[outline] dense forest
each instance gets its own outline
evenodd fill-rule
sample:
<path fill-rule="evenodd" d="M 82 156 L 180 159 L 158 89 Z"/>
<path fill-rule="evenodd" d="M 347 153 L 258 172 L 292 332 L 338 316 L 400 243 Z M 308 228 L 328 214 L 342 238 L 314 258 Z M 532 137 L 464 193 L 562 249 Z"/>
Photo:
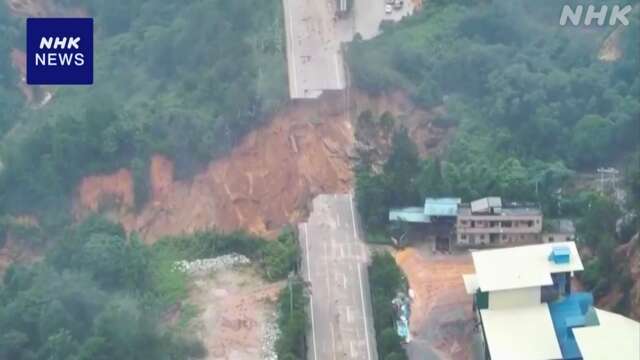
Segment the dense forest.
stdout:
<path fill-rule="evenodd" d="M 260 1 L 259 5 L 249 0 L 227 1 L 222 0 L 169 2 L 160 0 L 122 0 L 106 1 L 80 0 L 54 0 L 58 6 L 79 7 L 95 18 L 94 86 L 88 87 L 59 87 L 54 90 L 54 99 L 44 111 L 35 110 L 23 103 L 17 88 L 17 75 L 6 56 L 0 60 L 0 134 L 2 138 L 0 153 L 3 169 L 0 175 L 0 212 L 39 212 L 45 225 L 66 223 L 65 211 L 45 211 L 68 206 L 68 195 L 81 177 L 89 173 L 110 171 L 126 165 L 134 170 L 138 204 L 146 200 L 148 157 L 155 152 L 163 153 L 176 161 L 177 176 L 189 176 L 201 165 L 231 148 L 240 137 L 276 108 L 286 97 L 286 75 L 281 8 L 279 0 Z M 24 22 L 10 16 L 3 1 L 0 5 L 0 49 L 4 55 L 12 48 L 23 49 Z"/>
<path fill-rule="evenodd" d="M 357 169 L 356 192 L 360 213 L 372 234 L 386 230 L 388 208 L 419 205 L 425 196 L 458 196 L 467 201 L 486 196 L 501 196 L 509 200 L 540 203 L 547 218 L 568 217 L 576 220 L 581 244 L 597 255 L 588 265 L 584 275 L 584 283 L 601 296 L 616 282 L 628 292 L 628 278 L 616 276 L 613 257 L 615 247 L 628 241 L 640 227 L 638 186 L 640 176 L 640 10 L 630 14 L 630 25 L 622 30 L 617 43 L 623 55 L 618 61 L 606 62 L 598 58 L 600 46 L 615 27 L 558 27 L 561 3 L 554 1 L 495 0 L 488 2 L 462 1 L 432 1 L 418 14 L 398 24 L 386 24 L 382 35 L 371 41 L 354 43 L 349 46 L 348 57 L 355 85 L 374 95 L 402 88 L 417 103 L 426 108 L 442 107 L 446 111 L 432 123 L 437 126 L 455 128 L 455 135 L 441 154 L 421 161 L 415 146 L 397 118 L 391 154 L 379 171 L 364 160 Z M 622 170 L 627 198 L 622 204 L 587 187 L 575 185 L 581 175 L 595 174 L 596 167 L 612 167 Z M 615 224 L 624 213 L 632 215 L 618 228 Z M 619 310 L 624 313 L 624 299 Z"/>

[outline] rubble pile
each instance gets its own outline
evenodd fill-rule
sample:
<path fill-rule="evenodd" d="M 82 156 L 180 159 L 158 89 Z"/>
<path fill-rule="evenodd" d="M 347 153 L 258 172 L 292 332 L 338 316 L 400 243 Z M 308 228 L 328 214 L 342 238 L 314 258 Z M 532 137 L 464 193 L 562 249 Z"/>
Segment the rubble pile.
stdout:
<path fill-rule="evenodd" d="M 217 271 L 227 269 L 239 265 L 245 265 L 250 264 L 250 260 L 246 256 L 234 253 L 225 255 L 214 258 L 200 259 L 192 261 L 181 260 L 174 263 L 174 269 L 192 275 L 203 275 L 213 271 Z"/>
<path fill-rule="evenodd" d="M 269 316 L 267 320 L 264 324 L 263 329 L 262 349 L 263 359 L 268 360 L 278 360 L 278 357 L 275 351 L 275 344 L 277 339 L 279 335 L 279 330 L 276 321 L 275 316 Z"/>

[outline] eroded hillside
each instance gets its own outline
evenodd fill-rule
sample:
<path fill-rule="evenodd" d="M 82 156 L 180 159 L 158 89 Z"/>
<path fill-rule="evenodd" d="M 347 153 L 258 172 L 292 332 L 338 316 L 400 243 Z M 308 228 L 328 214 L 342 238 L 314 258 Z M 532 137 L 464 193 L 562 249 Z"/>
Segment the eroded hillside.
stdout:
<path fill-rule="evenodd" d="M 74 198 L 74 216 L 79 219 L 94 211 L 104 211 L 123 223 L 128 231 L 137 231 L 147 240 L 152 241 L 163 235 L 176 234 L 214 227 L 225 230 L 245 229 L 251 232 L 267 236 L 274 235 L 285 225 L 298 222 L 306 216 L 310 200 L 319 193 L 344 193 L 352 190 L 354 160 L 358 159 L 356 153 L 355 125 L 352 120 L 361 112 L 368 109 L 378 116 L 386 110 L 403 121 L 397 121 L 407 127 L 423 155 L 433 150 L 448 131 L 430 126 L 432 114 L 417 108 L 400 94 L 377 98 L 355 95 L 348 101 L 341 95 L 326 95 L 318 101 L 294 103 L 275 115 L 265 126 L 251 132 L 226 156 L 212 162 L 191 180 L 181 181 L 174 178 L 173 161 L 161 155 L 153 156 L 150 167 L 151 200 L 136 212 L 134 201 L 134 181 L 129 169 L 121 169 L 113 173 L 85 177 L 79 185 Z M 372 145 L 382 148 L 382 157 L 388 150 L 384 145 L 389 139 L 388 134 L 379 134 Z"/>
<path fill-rule="evenodd" d="M 174 234 L 212 227 L 228 230 L 243 228 L 255 233 L 268 235 L 284 225 L 299 220 L 305 212 L 307 202 L 313 195 L 323 192 L 347 192 L 351 189 L 352 174 L 349 156 L 354 140 L 352 127 L 347 115 L 330 97 L 318 103 L 298 103 L 276 115 L 267 125 L 252 132 L 227 156 L 211 163 L 190 181 L 178 181 L 174 179 L 172 161 L 160 155 L 154 156 L 151 163 L 151 200 L 138 212 L 134 211 L 132 178 L 128 169 L 122 169 L 113 174 L 87 177 L 79 185 L 74 207 L 76 217 L 108 207 L 110 213 L 121 221 L 129 231 L 139 231 L 146 239 L 154 239 L 161 235 Z"/>

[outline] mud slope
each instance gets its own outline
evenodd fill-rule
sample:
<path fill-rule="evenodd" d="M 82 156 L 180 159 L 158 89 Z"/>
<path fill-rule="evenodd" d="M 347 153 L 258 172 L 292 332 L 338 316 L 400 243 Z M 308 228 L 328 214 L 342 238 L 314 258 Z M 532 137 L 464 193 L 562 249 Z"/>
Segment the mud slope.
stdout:
<path fill-rule="evenodd" d="M 74 201 L 74 216 L 79 219 L 92 211 L 110 208 L 109 213 L 124 224 L 128 231 L 139 231 L 146 240 L 153 241 L 162 235 L 176 234 L 214 227 L 224 230 L 245 229 L 258 234 L 273 235 L 284 225 L 300 220 L 306 212 L 307 201 L 316 194 L 327 192 L 347 192 L 351 188 L 353 176 L 349 156 L 354 141 L 352 128 L 347 115 L 337 104 L 345 103 L 329 96 L 318 102 L 293 104 L 270 120 L 267 125 L 252 132 L 227 156 L 211 163 L 206 169 L 187 182 L 173 180 L 173 162 L 160 155 L 153 156 L 151 166 L 152 199 L 142 210 L 136 213 L 133 208 L 133 182 L 129 170 L 123 168 L 116 173 L 85 178 L 78 187 Z"/>

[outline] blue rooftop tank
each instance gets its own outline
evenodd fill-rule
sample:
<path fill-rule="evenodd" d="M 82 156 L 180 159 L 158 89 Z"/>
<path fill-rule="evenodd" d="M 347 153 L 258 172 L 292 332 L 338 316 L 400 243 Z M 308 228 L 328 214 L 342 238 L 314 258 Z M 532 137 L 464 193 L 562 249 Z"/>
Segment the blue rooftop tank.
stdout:
<path fill-rule="evenodd" d="M 569 247 L 565 246 L 555 246 L 552 250 L 551 254 L 549 257 L 549 261 L 551 261 L 555 263 L 556 264 L 568 264 L 570 261 L 570 251 Z"/>

